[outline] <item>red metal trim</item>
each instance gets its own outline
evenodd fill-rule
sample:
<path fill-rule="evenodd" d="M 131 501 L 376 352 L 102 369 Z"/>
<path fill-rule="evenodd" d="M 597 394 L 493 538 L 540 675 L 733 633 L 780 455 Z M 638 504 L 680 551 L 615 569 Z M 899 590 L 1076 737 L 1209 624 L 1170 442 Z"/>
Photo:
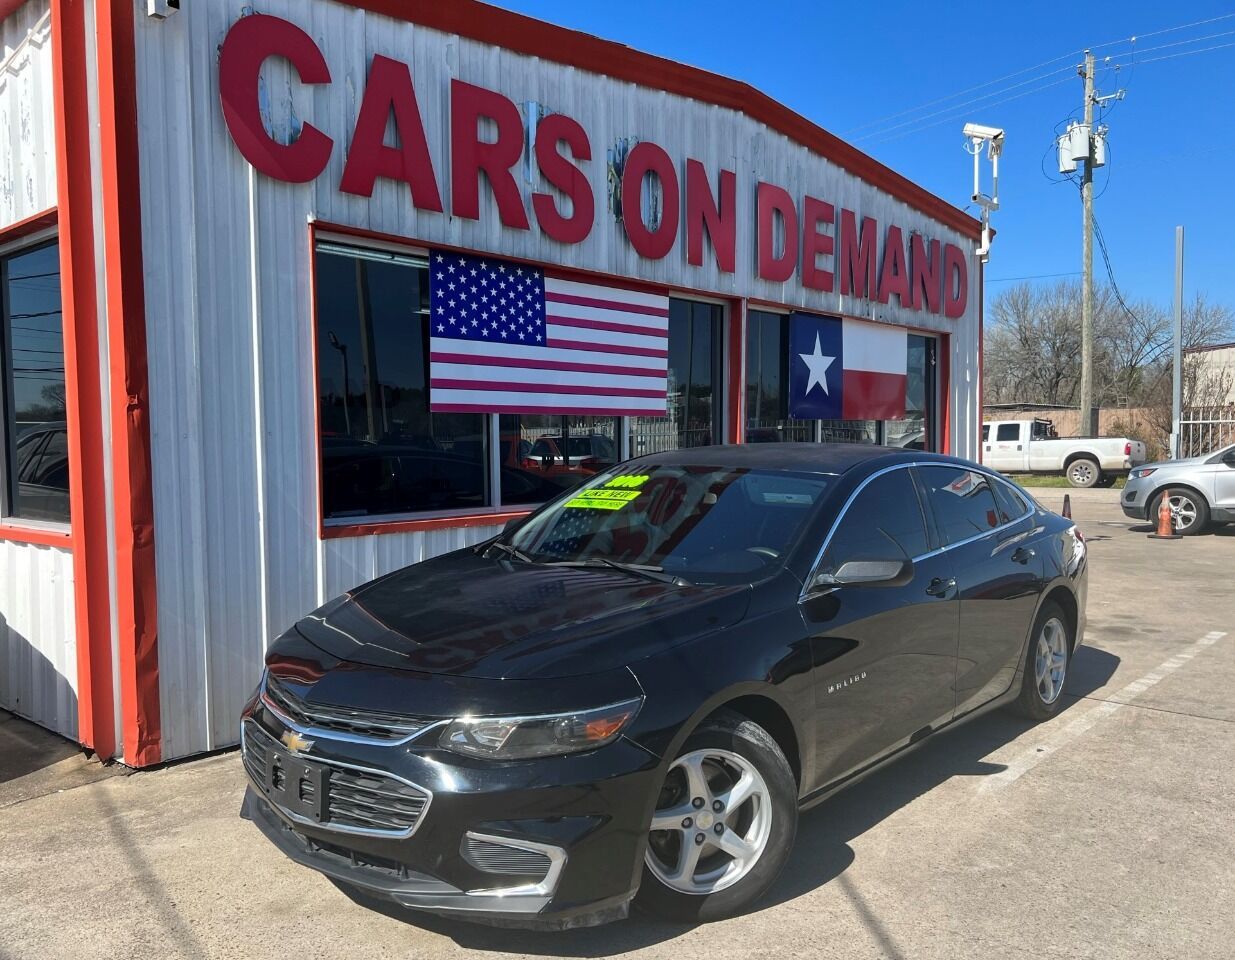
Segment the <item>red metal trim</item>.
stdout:
<path fill-rule="evenodd" d="M 977 446 L 975 459 L 979 464 L 983 462 L 982 423 L 984 419 L 984 270 L 985 264 L 980 260 L 978 266 L 978 317 L 977 384 L 978 401 L 977 408 Z"/>
<path fill-rule="evenodd" d="M 939 396 L 940 418 L 939 438 L 940 452 L 944 454 L 951 454 L 953 445 L 951 441 L 952 410 L 951 358 L 952 340 L 951 334 L 935 334 L 938 338 L 936 354 L 937 364 L 937 387 Z"/>
<path fill-rule="evenodd" d="M 548 23 L 473 0 L 339 0 L 348 5 L 542 59 L 725 108 L 736 110 L 780 133 L 935 220 L 975 240 L 981 236 L 980 222 L 747 84 L 696 68 L 629 48 L 621 44 Z"/>
<path fill-rule="evenodd" d="M 135 767 L 158 763 L 161 753 L 157 607 L 147 353 L 137 119 L 134 5 L 130 0 L 96 0 L 96 14 L 102 204 L 111 392 L 111 423 L 114 488 L 116 618 L 119 630 L 119 663 L 125 762 Z"/>
<path fill-rule="evenodd" d="M 78 739 L 104 759 L 116 754 L 116 738 L 106 502 L 98 489 L 105 471 L 106 451 L 104 444 L 92 181 L 84 4 L 76 0 L 52 0 L 51 15 L 58 210 L 52 221 L 58 223 L 65 367 L 67 442 L 69 450 L 71 537 L 73 555 L 78 694 Z M 53 544 L 66 545 L 65 541 L 44 540 Z"/>
<path fill-rule="evenodd" d="M 745 350 L 747 317 L 746 300 L 734 299 L 729 304 L 729 337 L 727 363 L 727 379 L 730 391 L 727 401 L 728 429 L 726 439 L 729 443 L 744 443 L 745 367 Z"/>
<path fill-rule="evenodd" d="M 502 525 L 511 520 L 527 516 L 531 510 L 483 514 L 474 514 L 413 520 L 401 520 L 345 525 L 323 525 L 321 532 L 322 539 L 333 539 L 397 533 L 405 533 L 493 525 Z"/>
<path fill-rule="evenodd" d="M 62 531 L 22 526 L 8 522 L 2 522 L 0 526 L 0 541 L 12 542 L 72 549 L 74 543 L 71 531 Z M 80 644 L 82 636 L 79 630 L 78 639 Z"/>
<path fill-rule="evenodd" d="M 7 226 L 0 227 L 0 245 L 5 245 L 23 238 L 27 236 L 57 225 L 59 217 L 57 207 L 53 207 L 30 216 Z"/>

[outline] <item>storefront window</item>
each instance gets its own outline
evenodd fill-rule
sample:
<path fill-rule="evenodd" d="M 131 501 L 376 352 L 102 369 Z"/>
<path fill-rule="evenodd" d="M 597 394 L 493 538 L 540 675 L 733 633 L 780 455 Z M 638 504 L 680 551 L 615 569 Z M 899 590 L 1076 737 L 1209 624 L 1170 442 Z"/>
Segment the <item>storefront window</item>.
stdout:
<path fill-rule="evenodd" d="M 721 348 L 723 323 L 723 308 L 717 305 L 675 298 L 670 298 L 667 417 L 634 417 L 630 419 L 630 455 L 635 456 L 720 443 L 721 438 L 721 398 L 723 381 Z"/>
<path fill-rule="evenodd" d="M 66 522 L 70 519 L 64 347 L 61 306 L 58 242 L 54 242 L 0 258 L 0 366 L 3 380 L 0 407 L 4 413 L 4 489 L 2 501 L 5 515 L 21 519 Z"/>
<path fill-rule="evenodd" d="M 809 441 L 881 444 L 933 451 L 935 395 L 935 338 L 926 336 L 908 335 L 906 416 L 905 420 L 801 420 L 789 418 L 789 315 L 756 310 L 747 312 L 745 442 Z"/>
<path fill-rule="evenodd" d="M 438 414 L 429 412 L 427 357 L 428 287 L 424 263 L 408 257 L 321 245 L 316 253 L 317 343 L 324 516 L 328 519 L 478 508 L 491 504 L 487 480 L 487 418 L 479 414 Z"/>
<path fill-rule="evenodd" d="M 619 461 L 620 420 L 616 418 L 536 415 L 501 415 L 499 419 L 499 453 L 501 468 L 501 503 L 505 505 L 542 503 Z"/>

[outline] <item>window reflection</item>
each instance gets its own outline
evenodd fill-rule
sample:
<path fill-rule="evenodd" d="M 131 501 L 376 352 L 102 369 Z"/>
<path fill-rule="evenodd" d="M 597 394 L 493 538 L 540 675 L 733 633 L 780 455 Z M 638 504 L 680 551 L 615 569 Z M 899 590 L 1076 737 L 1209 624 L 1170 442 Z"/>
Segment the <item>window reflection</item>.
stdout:
<path fill-rule="evenodd" d="M 525 415 L 500 415 L 499 424 L 501 466 L 501 500 L 503 505 L 540 503 L 582 482 L 594 474 L 618 462 L 620 421 L 616 418 L 602 418 L 579 416 Z"/>
<path fill-rule="evenodd" d="M 723 308 L 714 304 L 670 298 L 667 417 L 631 417 L 630 422 L 630 454 L 635 456 L 720 443 L 720 435 L 721 345 Z"/>
<path fill-rule="evenodd" d="M 322 246 L 316 255 L 319 409 L 322 456 L 323 507 L 326 519 L 485 507 L 490 503 L 487 487 L 487 418 L 479 414 L 446 414 L 429 412 L 428 382 L 427 277 L 422 264 L 409 258 Z"/>
<path fill-rule="evenodd" d="M 64 344 L 62 323 L 58 242 L 53 242 L 0 260 L 0 314 L 6 319 L 8 349 L 4 356 L 5 393 L 13 399 L 5 431 L 11 440 L 12 459 L 5 473 L 9 483 L 7 499 L 10 515 L 23 519 L 67 522 L 70 518 Z"/>

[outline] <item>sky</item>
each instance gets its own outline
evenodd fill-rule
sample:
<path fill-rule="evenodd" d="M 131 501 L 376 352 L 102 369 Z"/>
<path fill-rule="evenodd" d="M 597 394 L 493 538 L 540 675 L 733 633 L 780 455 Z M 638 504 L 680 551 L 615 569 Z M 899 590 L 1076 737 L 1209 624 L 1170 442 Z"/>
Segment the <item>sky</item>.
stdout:
<path fill-rule="evenodd" d="M 950 202 L 966 207 L 972 184 L 972 160 L 965 153 L 961 128 L 967 120 L 1005 129 L 995 241 L 986 274 L 988 300 L 1017 278 L 1079 279 L 1082 229 L 1079 191 L 1059 178 L 1054 145 L 1055 126 L 1083 108 L 1083 83 L 1075 71 L 1087 46 L 1098 56 L 1098 93 L 1126 89 L 1126 97 L 1107 106 L 1109 162 L 1095 172 L 1095 216 L 1103 231 L 1116 281 L 1126 297 L 1169 305 L 1173 296 L 1175 226 L 1186 227 L 1185 292 L 1235 305 L 1235 267 L 1229 223 L 1235 213 L 1235 180 L 1230 175 L 1235 133 L 1229 99 L 1235 72 L 1235 2 L 1104 0 L 1075 4 L 1004 3 L 802 0 L 625 0 L 621 5 L 573 0 L 498 0 L 505 7 L 748 82 Z M 1105 282 L 1105 266 L 1095 243 L 1095 278 Z"/>

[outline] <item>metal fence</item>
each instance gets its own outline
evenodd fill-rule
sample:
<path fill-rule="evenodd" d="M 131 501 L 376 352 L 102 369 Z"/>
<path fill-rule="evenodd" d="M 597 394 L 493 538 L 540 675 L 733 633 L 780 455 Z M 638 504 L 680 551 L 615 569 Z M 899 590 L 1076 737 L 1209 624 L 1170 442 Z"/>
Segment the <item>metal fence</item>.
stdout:
<path fill-rule="evenodd" d="M 1204 455 L 1235 443 L 1235 403 L 1221 405 L 1184 408 L 1179 424 L 1179 456 L 1183 458 Z"/>

